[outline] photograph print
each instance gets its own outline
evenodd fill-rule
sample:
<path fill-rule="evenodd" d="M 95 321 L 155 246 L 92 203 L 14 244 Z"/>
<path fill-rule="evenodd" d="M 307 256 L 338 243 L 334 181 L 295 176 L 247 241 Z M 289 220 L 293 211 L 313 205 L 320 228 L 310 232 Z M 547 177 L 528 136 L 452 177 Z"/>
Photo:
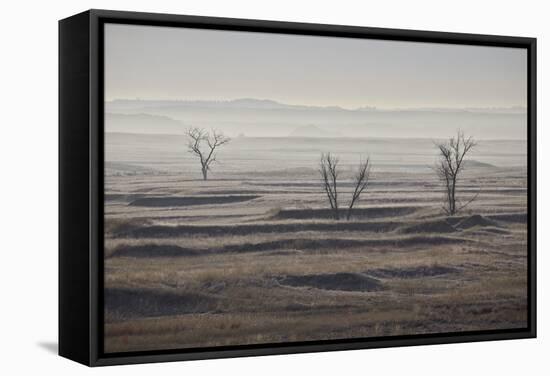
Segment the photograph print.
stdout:
<path fill-rule="evenodd" d="M 184 350 L 214 347 L 496 331 L 528 328 L 528 60 L 526 48 L 453 44 L 108 23 L 104 24 L 104 174 L 103 315 L 103 349 L 106 354 L 161 350 Z"/>

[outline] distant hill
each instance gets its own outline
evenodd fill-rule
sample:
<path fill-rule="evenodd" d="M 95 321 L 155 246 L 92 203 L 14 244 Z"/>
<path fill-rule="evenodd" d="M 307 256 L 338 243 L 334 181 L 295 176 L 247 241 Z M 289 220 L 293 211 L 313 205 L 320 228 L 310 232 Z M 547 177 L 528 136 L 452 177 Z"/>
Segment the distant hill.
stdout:
<path fill-rule="evenodd" d="M 136 114 L 128 114 L 106 113 L 105 118 L 105 132 L 138 133 L 173 134 L 184 134 L 186 127 L 183 122 L 171 118 L 167 116 L 146 114 L 142 113 Z"/>
<path fill-rule="evenodd" d="M 365 106 L 355 109 L 347 109 L 335 106 L 311 106 L 286 104 L 266 99 L 243 98 L 223 101 L 193 100 L 138 100 L 120 99 L 106 102 L 107 122 L 116 131 L 139 133 L 172 133 L 181 134 L 186 125 L 217 129 L 232 137 L 242 134 L 252 137 L 332 137 L 336 135 L 343 137 L 383 137 L 446 139 L 460 129 L 477 139 L 497 139 L 524 140 L 526 136 L 527 116 L 525 110 L 519 107 L 509 108 L 465 108 L 381 109 Z M 303 124 L 314 124 L 314 129 Z"/>
<path fill-rule="evenodd" d="M 338 132 L 334 131 L 329 131 L 320 128 L 314 125 L 307 125 L 298 127 L 289 134 L 289 137 L 314 137 L 312 138 L 319 137 L 339 137 L 342 135 Z"/>
<path fill-rule="evenodd" d="M 504 107 L 476 107 L 454 108 L 437 107 L 407 108 L 379 109 L 377 107 L 365 105 L 354 109 L 348 109 L 337 106 L 320 106 L 287 104 L 268 99 L 244 98 L 229 100 L 154 100 L 132 99 L 117 99 L 106 102 L 106 112 L 132 112 L 136 110 L 143 110 L 163 108 L 167 109 L 174 108 L 195 108 L 199 107 L 206 108 L 277 109 L 311 110 L 353 112 L 423 112 L 454 113 L 461 112 L 495 114 L 526 114 L 526 108 L 520 106 Z"/>
<path fill-rule="evenodd" d="M 153 108 L 163 108 L 167 109 L 174 108 L 218 108 L 263 109 L 289 109 L 308 110 L 315 109 L 338 110 L 347 111 L 339 106 L 313 106 L 286 104 L 267 99 L 243 98 L 238 99 L 230 100 L 153 100 L 131 99 L 117 99 L 106 102 L 106 108 L 107 112 L 114 112 L 133 111 L 137 109 L 145 110 Z M 360 109 L 364 111 L 366 107 Z"/>

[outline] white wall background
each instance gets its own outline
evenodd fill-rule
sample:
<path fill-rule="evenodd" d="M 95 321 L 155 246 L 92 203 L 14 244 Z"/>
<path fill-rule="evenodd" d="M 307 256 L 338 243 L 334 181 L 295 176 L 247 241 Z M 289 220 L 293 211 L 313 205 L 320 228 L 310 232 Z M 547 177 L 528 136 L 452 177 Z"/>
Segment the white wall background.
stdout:
<path fill-rule="evenodd" d="M 550 155 L 543 149 L 550 146 L 545 113 L 548 105 L 550 28 L 544 1 L 492 1 L 464 0 L 448 2 L 434 0 L 357 2 L 342 0 L 328 2 L 289 0 L 251 1 L 195 0 L 178 1 L 158 0 L 120 0 L 64 1 L 11 1 L 3 3 L 1 22 L 0 97 L 0 225 L 0 374 L 24 374 L 80 375 L 87 374 L 148 375 L 152 373 L 195 375 L 290 375 L 297 374 L 340 375 L 351 374 L 462 375 L 501 375 L 542 374 L 550 368 L 548 364 L 550 326 L 548 321 L 550 281 L 549 258 L 546 252 L 550 242 L 548 232 L 550 203 L 548 197 Z M 90 8 L 96 8 L 338 24 L 538 37 L 538 130 L 539 198 L 538 211 L 539 339 L 525 340 L 294 355 L 89 369 L 54 355 L 57 335 L 57 20 Z"/>

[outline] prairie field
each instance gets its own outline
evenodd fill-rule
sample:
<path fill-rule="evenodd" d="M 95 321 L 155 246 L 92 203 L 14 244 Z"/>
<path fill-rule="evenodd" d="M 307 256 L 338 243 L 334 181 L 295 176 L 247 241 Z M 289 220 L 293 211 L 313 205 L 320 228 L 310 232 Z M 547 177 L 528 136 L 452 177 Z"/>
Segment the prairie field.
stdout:
<path fill-rule="evenodd" d="M 527 151 L 526 141 L 480 140 L 467 159 L 458 192 L 464 202 L 476 197 L 464 210 L 452 217 L 442 211 L 443 190 L 433 168 L 438 153 L 433 140 L 386 138 L 271 138 L 237 137 L 218 151 L 218 157 L 207 180 L 202 179 L 199 162 L 187 150 L 185 136 L 106 133 L 105 140 L 104 348 L 106 352 L 119 352 L 287 342 L 519 328 L 527 327 Z M 320 153 L 329 151 L 340 158 L 339 199 L 344 214 L 353 189 L 352 174 L 360 159 L 369 156 L 372 168 L 369 184 L 347 219 L 334 220 L 318 172 Z"/>

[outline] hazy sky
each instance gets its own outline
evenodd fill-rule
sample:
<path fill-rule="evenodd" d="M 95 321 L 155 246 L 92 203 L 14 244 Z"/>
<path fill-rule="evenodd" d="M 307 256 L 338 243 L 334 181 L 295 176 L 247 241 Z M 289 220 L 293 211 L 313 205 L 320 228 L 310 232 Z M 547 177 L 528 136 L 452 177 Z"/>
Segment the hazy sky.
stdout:
<path fill-rule="evenodd" d="M 527 106 L 527 55 L 524 49 L 451 45 L 292 35 L 108 24 L 105 33 L 105 100 L 121 98 L 160 99 L 184 99 L 227 100 L 241 98 L 272 99 L 283 103 L 313 105 L 336 105 L 348 108 L 375 106 L 384 108 L 403 107 L 494 107 Z"/>

